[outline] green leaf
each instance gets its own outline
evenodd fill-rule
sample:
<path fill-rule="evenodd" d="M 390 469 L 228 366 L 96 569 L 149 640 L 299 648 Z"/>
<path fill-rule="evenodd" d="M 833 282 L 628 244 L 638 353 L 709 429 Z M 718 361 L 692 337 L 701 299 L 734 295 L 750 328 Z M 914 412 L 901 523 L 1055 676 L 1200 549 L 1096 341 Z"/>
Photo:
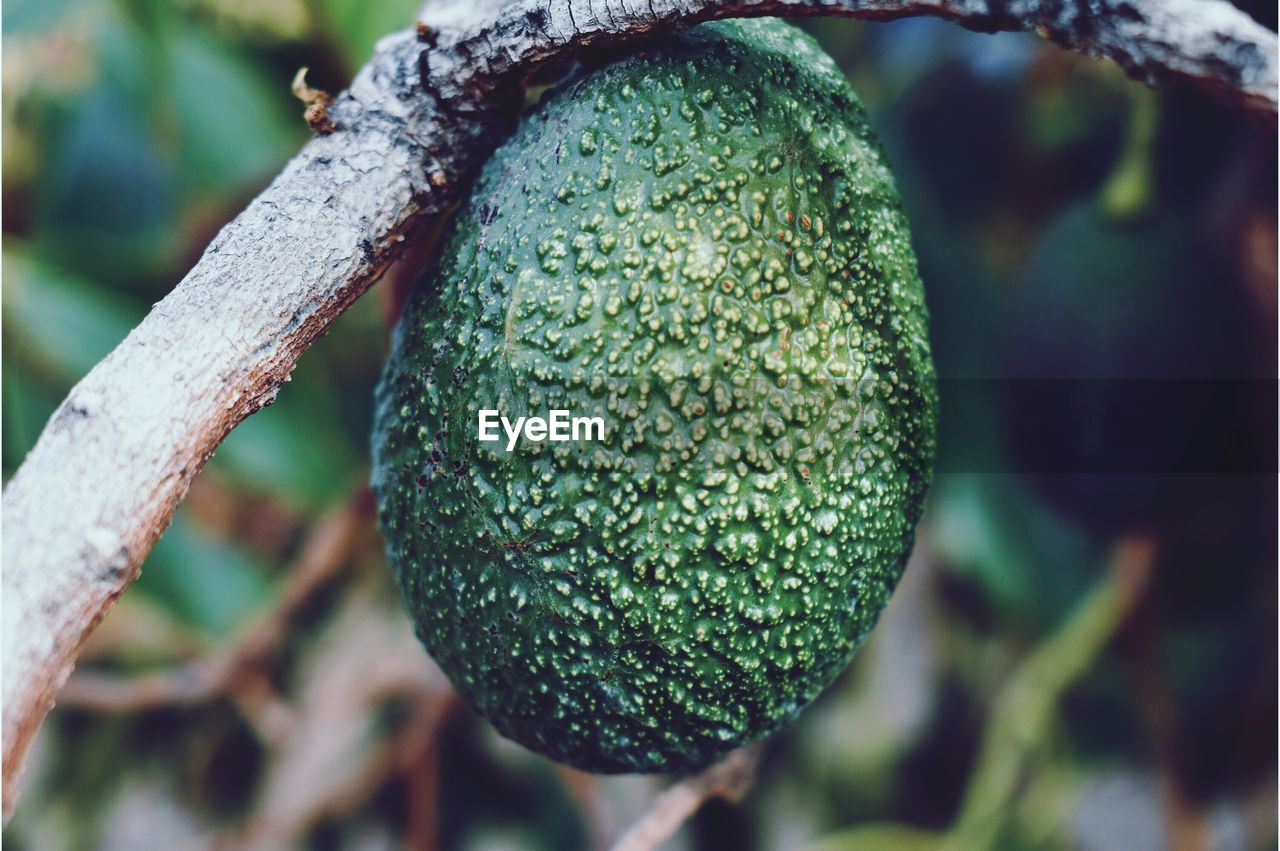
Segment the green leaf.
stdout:
<path fill-rule="evenodd" d="M 5 328 L 14 335 L 11 352 L 21 360 L 38 365 L 45 371 L 53 373 L 68 386 L 80 378 L 115 347 L 144 316 L 145 310 L 136 301 L 52 264 L 34 260 L 7 249 L 3 256 L 3 311 Z"/>
<path fill-rule="evenodd" d="M 173 255 L 180 235 L 173 226 L 177 205 L 173 182 L 172 158 L 159 147 L 139 98 L 108 82 L 101 81 L 59 109 L 44 128 L 40 139 L 44 152 L 36 188 L 35 242 L 42 256 L 72 267 L 84 275 L 103 281 L 135 286 L 139 277 L 156 271 Z"/>
<path fill-rule="evenodd" d="M 135 587 L 186 623 L 215 636 L 227 636 L 271 596 L 272 583 L 258 561 L 203 529 L 182 509 L 148 556 Z"/>
<path fill-rule="evenodd" d="M 381 0 L 375 3 L 369 3 L 362 0 L 322 0 L 319 4 L 327 19 L 327 28 L 342 46 L 349 66 L 355 68 L 369 57 L 377 40 L 383 36 L 412 26 L 421 5 L 420 0 Z"/>
<path fill-rule="evenodd" d="M 300 382 L 283 387 L 277 402 L 242 422 L 220 447 L 213 463 L 243 486 L 268 491 L 301 509 L 319 507 L 342 497 L 357 479 L 361 461 L 356 458 L 348 439 L 342 432 L 333 400 L 323 393 L 314 392 Z"/>
<path fill-rule="evenodd" d="M 14 472 L 21 461 L 34 445 L 44 425 L 59 403 L 43 384 L 29 378 L 25 370 L 16 364 L 15 359 L 6 352 L 3 361 L 2 376 L 3 404 L 2 445 L 3 459 L 0 463 L 6 480 Z M 6 338 L 6 348 L 10 344 Z"/>
<path fill-rule="evenodd" d="M 244 55 L 197 30 L 186 27 L 174 35 L 169 85 L 181 152 L 178 162 L 181 179 L 193 188 L 229 192 L 262 180 L 276 170 L 302 139 L 305 129 L 299 108 L 287 101 L 287 81 L 270 78 Z"/>
<path fill-rule="evenodd" d="M 980 585 L 988 597 L 1010 616 L 1025 618 L 1047 627 L 1057 623 L 1085 593 L 1097 575 L 1100 551 L 1087 537 L 1039 503 L 1013 474 L 955 474 L 938 475 L 929 501 L 934 515 L 936 546 L 954 568 Z"/>
<path fill-rule="evenodd" d="M 50 29 L 62 21 L 82 0 L 9 0 L 4 4 L 3 25 L 3 33 L 5 37 L 38 35 Z"/>

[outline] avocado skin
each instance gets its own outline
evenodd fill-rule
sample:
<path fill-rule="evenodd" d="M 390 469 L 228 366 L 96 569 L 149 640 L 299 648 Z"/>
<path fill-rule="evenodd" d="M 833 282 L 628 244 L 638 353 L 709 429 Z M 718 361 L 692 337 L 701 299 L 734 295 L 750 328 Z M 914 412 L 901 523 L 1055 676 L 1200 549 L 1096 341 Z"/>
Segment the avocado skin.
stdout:
<path fill-rule="evenodd" d="M 570 81 L 551 92 L 489 161 L 399 323 L 377 395 L 372 476 L 388 557 L 421 640 L 458 689 L 503 734 L 559 761 L 596 772 L 688 772 L 783 726 L 843 669 L 884 608 L 907 560 L 930 479 L 934 452 L 936 392 L 922 288 L 899 199 L 862 107 L 834 64 L 809 37 L 775 19 L 708 23 Z M 591 443 L 480 443 L 475 431 L 480 408 L 495 408 L 512 418 L 559 408 L 606 417 L 606 441 Z"/>

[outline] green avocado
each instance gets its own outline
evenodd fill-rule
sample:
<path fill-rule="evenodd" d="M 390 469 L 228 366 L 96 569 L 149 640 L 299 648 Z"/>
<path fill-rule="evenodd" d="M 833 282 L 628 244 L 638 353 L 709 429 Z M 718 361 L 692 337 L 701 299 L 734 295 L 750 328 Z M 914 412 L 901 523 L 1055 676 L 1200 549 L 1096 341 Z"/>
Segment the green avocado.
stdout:
<path fill-rule="evenodd" d="M 882 611 L 905 565 L 927 490 L 934 456 L 936 392 L 922 291 L 904 212 L 862 106 L 836 67 L 808 36 L 776 20 L 709 23 L 569 80 L 547 96 L 488 163 L 398 325 L 377 397 L 373 481 L 389 559 L 421 639 L 460 692 L 506 736 L 562 762 L 598 772 L 687 771 L 783 726 L 841 672 Z M 577 439 L 551 440 L 544 429 L 481 441 L 482 412 L 546 418 L 557 409 L 585 419 Z"/>

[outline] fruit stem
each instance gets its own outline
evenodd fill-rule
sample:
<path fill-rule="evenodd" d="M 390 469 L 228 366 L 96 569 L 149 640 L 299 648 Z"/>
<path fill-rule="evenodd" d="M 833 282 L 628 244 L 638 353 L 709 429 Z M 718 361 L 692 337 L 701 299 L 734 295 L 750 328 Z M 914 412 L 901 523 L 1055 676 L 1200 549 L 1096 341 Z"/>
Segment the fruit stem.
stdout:
<path fill-rule="evenodd" d="M 1118 221 L 1127 221 L 1143 216 L 1152 201 L 1153 171 L 1153 146 L 1158 127 L 1159 105 L 1155 92 L 1143 86 L 1131 86 L 1130 106 L 1124 144 L 1118 160 L 1101 189 L 1099 201 L 1103 211 L 1108 217 Z"/>

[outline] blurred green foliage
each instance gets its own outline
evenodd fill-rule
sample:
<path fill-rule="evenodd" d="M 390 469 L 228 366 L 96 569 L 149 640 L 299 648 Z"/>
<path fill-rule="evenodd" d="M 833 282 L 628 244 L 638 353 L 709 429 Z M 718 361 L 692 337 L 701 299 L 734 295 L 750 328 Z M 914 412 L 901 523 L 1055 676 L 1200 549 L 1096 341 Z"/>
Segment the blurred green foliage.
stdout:
<path fill-rule="evenodd" d="M 311 50 L 329 57 L 327 69 L 352 69 L 371 49 L 375 38 L 411 18 L 414 3 L 374 3 L 380 14 L 361 16 L 359 3 L 173 3 L 165 1 L 49 3 L 31 0 L 6 5 L 4 208 L 4 475 L 10 476 L 65 392 L 128 333 L 189 267 L 215 229 L 269 179 L 307 136 L 298 105 L 287 91 L 298 58 Z M 210 468 L 235 487 L 268 494 L 303 512 L 329 504 L 362 476 L 370 376 L 376 373 L 383 331 L 372 305 L 361 306 L 313 356 L 327 365 L 302 372 L 278 404 L 243 425 L 220 449 Z M 200 628 L 223 633 L 269 595 L 263 560 L 237 544 L 204 535 L 184 511 L 149 559 L 139 587 Z"/>
<path fill-rule="evenodd" d="M 1131 377 L 1153 353 L 1178 376 L 1276 378 L 1276 136 L 1192 90 L 1146 91 L 1109 64 L 1069 55 L 1028 36 L 980 36 L 931 19 L 881 24 L 804 21 L 848 72 L 882 136 L 908 210 L 929 300 L 942 393 L 940 470 L 907 584 L 847 674 L 768 748 L 754 792 L 739 806 L 710 804 L 694 820 L 677 847 L 758 849 L 796 845 L 830 834 L 832 847 L 927 848 L 963 815 L 986 737 L 1023 732 L 1032 739 L 998 826 L 998 848 L 1093 848 L 1085 824 L 1106 820 L 1088 791 L 1119 776 L 1175 792 L 1125 816 L 1159 830 L 1199 817 L 1222 849 L 1275 845 L 1275 402 L 1233 414 L 1213 439 L 1240 445 L 1258 475 L 1161 477 L 1107 504 L 1108 481 L 1020 475 L 1016 447 L 1048 445 L 1008 413 L 1002 380 L 1029 364 L 1032 341 Z M 313 84 L 339 90 L 382 34 L 409 24 L 417 4 L 400 0 L 14 0 L 4 8 L 3 476 L 11 476 L 62 396 L 181 278 L 214 234 L 275 172 L 308 135 L 288 82 L 306 64 Z M 231 645 L 247 624 L 276 605 L 309 529 L 364 482 L 371 397 L 386 343 L 381 284 L 307 354 L 277 402 L 234 430 L 145 564 L 140 581 L 89 646 L 86 666 L 132 674 L 164 669 Z M 226 700 L 112 716 L 74 708 L 54 713 L 7 843 L 26 848 L 139 847 L 126 817 L 141 806 L 153 833 L 205 838 L 249 821 L 273 788 L 272 740 Z M 440 737 L 437 836 L 446 848 L 583 848 L 593 830 L 582 796 L 543 760 L 500 742 L 465 712 L 450 713 Z M 1090 650 L 1094 663 L 1019 686 L 1046 647 L 1086 649 L 1072 630 L 1122 535 L 1154 539 L 1158 552 L 1149 589 L 1114 639 Z M 325 624 L 363 599 L 379 622 L 403 622 L 371 534 L 352 559 L 373 566 L 310 607 L 271 675 L 301 714 Z M 309 845 L 326 848 L 395 845 L 414 818 L 413 788 L 395 781 L 310 826 Z M 592 781 L 596 806 L 626 817 L 652 789 L 641 781 Z M 999 697 L 1019 688 L 1033 692 L 1035 729 L 1020 729 Z"/>

